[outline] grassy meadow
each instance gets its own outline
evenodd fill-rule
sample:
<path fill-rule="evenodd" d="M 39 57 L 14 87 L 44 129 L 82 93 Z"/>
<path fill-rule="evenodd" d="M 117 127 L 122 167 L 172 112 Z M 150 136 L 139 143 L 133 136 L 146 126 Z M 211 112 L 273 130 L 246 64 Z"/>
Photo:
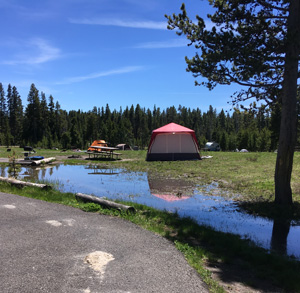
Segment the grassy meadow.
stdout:
<path fill-rule="evenodd" d="M 73 193 L 61 193 L 55 190 L 46 191 L 33 188 L 18 189 L 5 183 L 0 183 L 0 191 L 7 192 L 72 206 L 86 211 L 106 214 L 121 217 L 167 238 L 184 254 L 188 262 L 197 270 L 212 292 L 267 292 L 300 292 L 300 262 L 294 259 L 265 250 L 256 246 L 250 241 L 235 235 L 215 231 L 209 228 L 197 225 L 193 220 L 179 218 L 178 215 L 156 210 L 145 206 L 131 203 L 136 209 L 136 213 L 127 213 L 102 208 L 96 204 L 77 201 Z M 212 158 L 199 161 L 153 162 L 145 162 L 146 151 L 120 151 L 122 160 L 86 160 L 86 155 L 80 152 L 39 149 L 36 154 L 46 157 L 56 157 L 58 162 L 72 164 L 94 163 L 106 167 L 124 168 L 134 171 L 146 171 L 158 178 L 184 179 L 200 185 L 218 181 L 220 189 L 226 190 L 219 195 L 230 196 L 239 201 L 248 203 L 247 208 L 257 214 L 274 218 L 276 214 L 267 212 L 271 209 L 274 198 L 274 176 L 276 153 L 250 153 L 212 152 L 202 153 L 202 156 L 212 156 Z M 296 209 L 288 215 L 294 219 L 299 219 L 300 185 L 299 179 L 300 173 L 300 153 L 295 153 L 292 183 L 293 193 Z M 23 158 L 22 149 L 13 147 L 10 153 L 6 148 L 0 147 L 0 158 L 7 158 L 14 150 L 18 158 Z M 82 157 L 76 158 L 67 158 L 78 155 Z"/>

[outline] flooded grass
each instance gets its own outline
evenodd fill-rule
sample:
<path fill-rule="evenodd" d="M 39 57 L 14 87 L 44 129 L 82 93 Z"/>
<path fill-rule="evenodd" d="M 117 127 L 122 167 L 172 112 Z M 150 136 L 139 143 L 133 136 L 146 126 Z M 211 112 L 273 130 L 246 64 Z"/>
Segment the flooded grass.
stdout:
<path fill-rule="evenodd" d="M 275 243 L 286 243 L 284 247 L 279 249 L 280 253 L 290 255 L 300 259 L 300 251 L 298 247 L 298 240 L 300 236 L 300 225 L 292 225 L 291 220 L 287 233 L 283 233 L 284 237 L 275 237 L 280 225 L 271 218 L 258 217 L 258 203 L 256 208 L 257 212 L 250 213 L 251 208 L 250 204 L 242 206 L 238 204 L 239 195 L 228 194 L 226 190 L 219 188 L 218 182 L 214 182 L 208 185 L 196 185 L 187 179 L 159 178 L 145 172 L 130 172 L 124 169 L 103 167 L 92 164 L 85 165 L 56 165 L 51 168 L 39 168 L 23 167 L 18 178 L 51 184 L 62 192 L 84 193 L 113 200 L 126 201 L 130 203 L 144 204 L 150 207 L 174 213 L 182 217 L 189 217 L 194 220 L 200 225 L 208 226 L 219 231 L 236 234 L 245 239 L 249 239 L 259 246 L 269 250 L 274 250 L 279 246 Z M 268 203 L 260 205 L 261 209 L 268 210 Z M 0 167 L 1 173 L 6 172 Z M 296 209 L 291 215 L 297 213 Z"/>
<path fill-rule="evenodd" d="M 69 164 L 80 164 L 91 163 L 114 168 L 121 168 L 133 171 L 148 172 L 163 178 L 172 178 L 176 179 L 183 178 L 192 181 L 197 184 L 210 183 L 214 181 L 218 182 L 219 186 L 233 193 L 240 193 L 243 199 L 249 200 L 250 199 L 260 198 L 266 200 L 274 200 L 274 177 L 276 157 L 276 153 L 246 153 L 224 152 L 212 152 L 202 153 L 202 155 L 212 155 L 213 159 L 204 159 L 200 161 L 151 162 L 145 161 L 146 155 L 146 150 L 136 151 L 120 151 L 122 160 L 105 161 L 101 160 L 85 160 L 88 156 L 83 152 L 74 152 L 70 150 L 66 151 L 37 149 L 37 154 L 46 157 L 56 157 L 58 161 Z M 294 156 L 294 162 L 292 178 L 293 200 L 300 203 L 300 153 L 296 152 Z M 0 147 L 0 157 L 7 158 L 8 154 L 5 147 Z M 23 157 L 22 148 L 10 148 L 21 158 Z M 67 158 L 73 155 L 78 155 L 82 158 Z"/>

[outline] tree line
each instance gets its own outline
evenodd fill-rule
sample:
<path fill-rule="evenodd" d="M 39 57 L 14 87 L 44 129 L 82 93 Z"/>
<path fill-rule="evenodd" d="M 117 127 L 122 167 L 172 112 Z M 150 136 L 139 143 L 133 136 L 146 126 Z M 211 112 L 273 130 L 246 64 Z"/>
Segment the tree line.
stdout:
<path fill-rule="evenodd" d="M 204 147 L 206 141 L 215 141 L 219 143 L 222 150 L 227 151 L 245 148 L 251 151 L 272 151 L 277 148 L 279 131 L 280 111 L 276 108 L 271 111 L 261 107 L 258 111 L 234 108 L 232 113 L 226 112 L 222 109 L 219 113 L 211 105 L 205 113 L 198 108 L 192 109 L 179 105 L 177 109 L 174 105 L 165 109 L 154 106 L 152 110 L 148 108 L 142 108 L 139 104 L 117 110 L 111 110 L 108 104 L 104 107 L 95 107 L 86 113 L 80 110 L 67 111 L 62 109 L 58 101 L 55 102 L 52 94 L 47 98 L 44 93 L 39 91 L 33 83 L 31 86 L 27 98 L 27 104 L 25 108 L 22 104 L 22 100 L 15 86 L 8 85 L 6 92 L 0 82 L 0 145 L 28 145 L 45 148 L 75 148 L 86 149 L 95 139 L 103 139 L 111 145 L 122 143 L 143 148 L 148 145 L 153 130 L 171 122 L 179 124 L 194 130 L 200 147 Z"/>

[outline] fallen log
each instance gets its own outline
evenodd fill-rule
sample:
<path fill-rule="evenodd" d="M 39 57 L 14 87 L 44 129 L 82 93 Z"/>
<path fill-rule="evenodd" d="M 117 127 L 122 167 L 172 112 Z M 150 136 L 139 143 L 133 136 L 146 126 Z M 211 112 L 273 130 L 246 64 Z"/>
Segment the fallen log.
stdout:
<path fill-rule="evenodd" d="M 36 183 L 23 181 L 12 178 L 6 177 L 1 177 L 0 175 L 0 181 L 6 182 L 16 186 L 19 187 L 29 186 L 33 187 L 37 187 L 43 189 L 51 189 L 51 185 L 41 184 Z"/>
<path fill-rule="evenodd" d="M 90 195 L 80 193 L 76 193 L 76 199 L 80 199 L 85 202 L 91 202 L 99 204 L 102 206 L 109 208 L 114 208 L 120 210 L 124 210 L 128 212 L 135 212 L 135 211 L 134 207 L 125 205 L 111 201 L 105 199 Z"/>
<path fill-rule="evenodd" d="M 32 161 L 31 164 L 32 166 L 36 166 L 47 163 L 57 160 L 56 159 L 55 157 L 49 157 L 51 158 L 46 158 L 39 160 Z"/>

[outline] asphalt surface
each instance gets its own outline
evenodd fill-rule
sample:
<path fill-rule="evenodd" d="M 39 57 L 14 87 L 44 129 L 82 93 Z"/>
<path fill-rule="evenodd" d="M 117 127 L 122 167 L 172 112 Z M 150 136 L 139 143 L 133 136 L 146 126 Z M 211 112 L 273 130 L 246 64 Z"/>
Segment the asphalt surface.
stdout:
<path fill-rule="evenodd" d="M 189 266 L 181 253 L 167 240 L 124 220 L 107 216 L 85 212 L 71 207 L 41 201 L 9 194 L 0 193 L 0 292 L 8 293 L 13 292 L 80 292 L 84 293 L 95 292 L 183 292 L 208 292 L 207 288 L 194 269 Z"/>

